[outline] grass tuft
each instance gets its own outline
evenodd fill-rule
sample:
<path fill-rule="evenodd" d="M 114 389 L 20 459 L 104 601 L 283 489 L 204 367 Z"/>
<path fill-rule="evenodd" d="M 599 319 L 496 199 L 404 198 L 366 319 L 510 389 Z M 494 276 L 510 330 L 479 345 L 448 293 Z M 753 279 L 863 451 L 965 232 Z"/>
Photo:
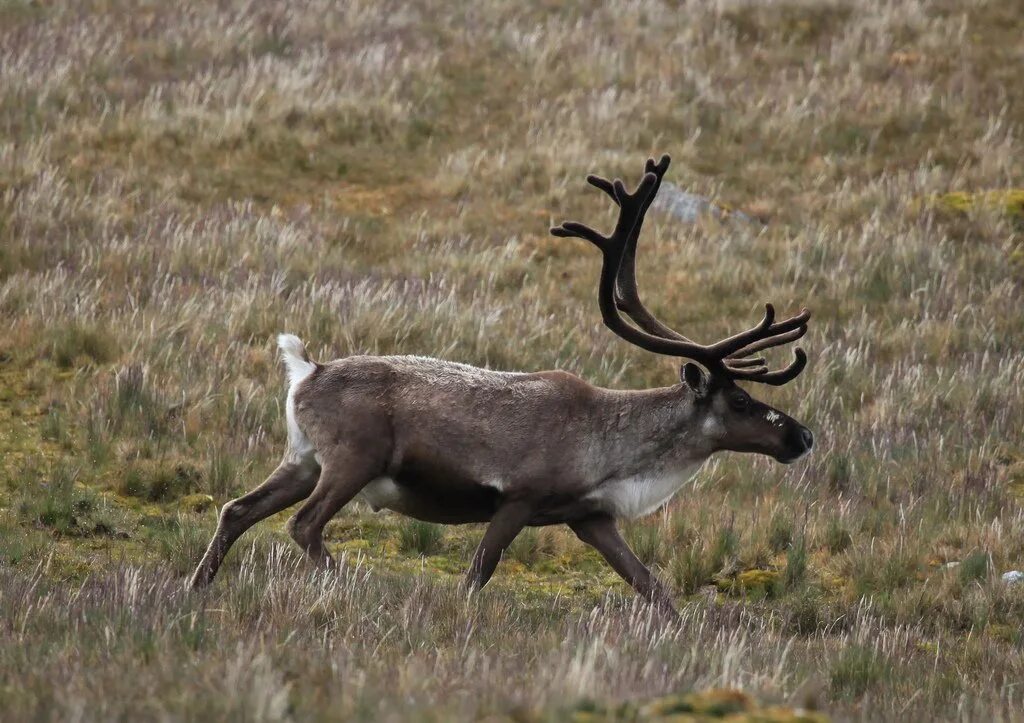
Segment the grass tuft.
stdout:
<path fill-rule="evenodd" d="M 60 464 L 48 474 L 35 471 L 26 474 L 26 478 L 36 478 L 23 487 L 17 506 L 19 516 L 30 524 L 45 528 L 58 535 L 71 536 L 114 535 L 123 527 L 123 519 L 109 504 L 90 488 L 75 483 L 80 470 Z"/>
<path fill-rule="evenodd" d="M 118 486 L 118 492 L 122 495 L 141 498 L 154 502 L 164 502 L 174 500 L 197 491 L 201 486 L 201 475 L 196 469 L 185 463 L 179 463 L 172 466 L 162 462 L 139 461 L 128 468 Z"/>
<path fill-rule="evenodd" d="M 778 511 L 772 518 L 770 523 L 768 535 L 768 543 L 771 550 L 777 553 L 787 549 L 792 541 L 793 537 L 793 526 L 792 519 L 788 516 Z"/>
<path fill-rule="evenodd" d="M 783 581 L 786 590 L 791 591 L 795 589 L 803 583 L 807 574 L 809 556 L 803 534 L 797 540 L 792 543 L 786 554 L 786 566 Z"/>
<path fill-rule="evenodd" d="M 402 521 L 398 529 L 399 537 L 399 549 L 406 553 L 413 553 L 423 556 L 433 555 L 441 550 L 444 534 L 443 528 L 436 524 L 413 519 Z"/>
<path fill-rule="evenodd" d="M 963 559 L 957 569 L 961 583 L 965 585 L 975 582 L 985 580 L 988 575 L 990 562 L 988 553 L 984 551 L 974 551 Z"/>
<path fill-rule="evenodd" d="M 109 331 L 99 326 L 71 323 L 54 327 L 48 331 L 46 344 L 48 356 L 60 367 L 69 368 L 91 364 L 103 364 L 114 360 L 118 354 L 117 341 Z"/>
<path fill-rule="evenodd" d="M 830 681 L 832 694 L 838 697 L 851 698 L 861 697 L 890 674 L 890 669 L 874 650 L 860 645 L 852 645 L 842 651 L 832 668 Z"/>
<path fill-rule="evenodd" d="M 842 553 L 849 548 L 852 543 L 852 536 L 849 531 L 845 528 L 841 519 L 837 517 L 831 517 L 828 521 L 823 537 L 823 544 L 830 554 L 837 555 Z"/>

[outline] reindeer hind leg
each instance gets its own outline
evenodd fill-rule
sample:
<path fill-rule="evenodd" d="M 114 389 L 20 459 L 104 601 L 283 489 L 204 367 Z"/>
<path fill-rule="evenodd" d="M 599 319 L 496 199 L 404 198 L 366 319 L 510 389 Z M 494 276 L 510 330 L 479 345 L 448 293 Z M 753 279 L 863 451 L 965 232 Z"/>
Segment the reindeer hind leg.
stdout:
<path fill-rule="evenodd" d="M 288 455 L 261 485 L 252 491 L 225 504 L 221 511 L 217 529 L 202 559 L 194 573 L 191 582 L 193 590 L 204 587 L 212 581 L 232 544 L 247 530 L 256 523 L 308 497 L 317 483 L 319 469 L 311 460 L 298 459 L 293 455 Z"/>
<path fill-rule="evenodd" d="M 333 516 L 350 501 L 369 483 L 383 474 L 383 466 L 379 456 L 357 451 L 348 446 L 336 448 L 324 458 L 320 477 L 313 491 L 288 523 L 288 532 L 318 567 L 328 567 L 334 562 L 323 543 L 323 529 Z"/>

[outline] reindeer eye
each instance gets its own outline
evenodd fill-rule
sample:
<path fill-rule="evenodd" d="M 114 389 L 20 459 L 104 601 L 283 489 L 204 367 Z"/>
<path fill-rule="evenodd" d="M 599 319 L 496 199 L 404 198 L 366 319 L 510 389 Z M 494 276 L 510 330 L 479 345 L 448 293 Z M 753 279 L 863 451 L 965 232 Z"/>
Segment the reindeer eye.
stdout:
<path fill-rule="evenodd" d="M 749 397 L 742 394 L 738 394 L 730 396 L 730 406 L 736 411 L 745 411 L 749 405 Z"/>

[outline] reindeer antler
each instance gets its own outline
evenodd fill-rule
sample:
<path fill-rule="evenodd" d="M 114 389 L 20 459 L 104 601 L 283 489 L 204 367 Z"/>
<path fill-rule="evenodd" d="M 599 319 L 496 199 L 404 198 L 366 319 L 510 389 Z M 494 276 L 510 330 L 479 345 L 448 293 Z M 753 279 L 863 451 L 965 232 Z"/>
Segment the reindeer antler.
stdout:
<path fill-rule="evenodd" d="M 628 193 L 620 179 L 612 181 L 593 175 L 587 177 L 588 182 L 608 194 L 619 207 L 620 211 L 612 236 L 605 236 L 584 224 L 568 222 L 551 229 L 551 234 L 562 237 L 580 237 L 592 242 L 602 251 L 603 263 L 599 286 L 599 304 L 605 324 L 622 338 L 642 348 L 656 353 L 693 359 L 712 371 L 735 379 L 775 385 L 785 384 L 801 373 L 807 362 L 806 354 L 798 346 L 794 351 L 795 359 L 787 368 L 770 372 L 763 358 L 750 356 L 757 352 L 794 341 L 806 333 L 810 312 L 805 309 L 795 316 L 776 323 L 774 307 L 767 303 L 764 318 L 754 327 L 709 345 L 697 344 L 653 317 L 640 300 L 635 271 L 636 245 L 646 212 L 653 201 L 671 161 L 667 154 L 656 163 L 649 158 L 645 165 L 645 174 L 634 193 Z M 633 327 L 620 314 L 621 309 L 638 325 Z"/>

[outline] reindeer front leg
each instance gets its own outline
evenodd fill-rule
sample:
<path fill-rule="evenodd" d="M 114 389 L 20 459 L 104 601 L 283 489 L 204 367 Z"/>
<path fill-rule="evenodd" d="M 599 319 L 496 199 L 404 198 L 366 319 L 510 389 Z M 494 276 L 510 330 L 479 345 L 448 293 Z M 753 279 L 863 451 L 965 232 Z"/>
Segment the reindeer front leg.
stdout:
<path fill-rule="evenodd" d="M 640 595 L 662 611 L 674 618 L 678 616 L 669 592 L 665 587 L 635 555 L 620 534 L 612 517 L 605 515 L 598 515 L 568 524 L 581 541 L 595 548 L 621 577 L 627 581 Z"/>
<path fill-rule="evenodd" d="M 529 504 L 519 501 L 507 501 L 494 514 L 482 540 L 475 553 L 465 581 L 465 587 L 471 592 L 482 588 L 493 574 L 502 554 L 528 522 L 533 513 L 533 508 Z"/>

